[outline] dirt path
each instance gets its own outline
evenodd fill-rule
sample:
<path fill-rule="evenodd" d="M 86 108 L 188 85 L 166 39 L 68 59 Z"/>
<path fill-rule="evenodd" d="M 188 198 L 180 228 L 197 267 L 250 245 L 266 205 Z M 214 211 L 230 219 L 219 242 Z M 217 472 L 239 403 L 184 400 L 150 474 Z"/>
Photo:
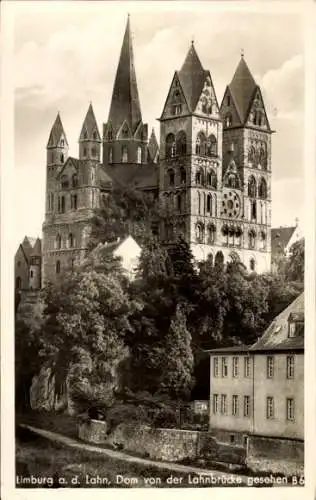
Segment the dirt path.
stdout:
<path fill-rule="evenodd" d="M 159 462 L 143 458 L 131 456 L 123 452 L 99 447 L 99 446 L 87 444 L 57 433 L 24 424 L 20 424 L 20 427 L 30 430 L 38 435 L 57 443 L 60 443 L 70 447 L 100 454 L 114 459 L 115 460 L 140 464 L 144 466 L 154 467 L 158 469 L 168 470 L 171 472 L 175 472 L 194 475 L 195 476 L 211 476 L 218 485 L 223 484 L 227 485 L 228 481 L 231 486 L 242 485 L 247 485 L 247 476 L 220 472 L 215 470 L 209 470 L 183 465 L 177 464 L 170 462 Z"/>

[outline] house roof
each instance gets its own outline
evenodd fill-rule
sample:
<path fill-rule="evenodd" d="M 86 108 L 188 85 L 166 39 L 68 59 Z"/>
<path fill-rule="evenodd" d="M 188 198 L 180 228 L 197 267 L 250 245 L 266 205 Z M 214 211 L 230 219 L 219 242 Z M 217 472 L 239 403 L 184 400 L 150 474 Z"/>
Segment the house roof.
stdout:
<path fill-rule="evenodd" d="M 286 308 L 275 318 L 258 341 L 251 346 L 239 345 L 232 346 L 230 347 L 218 348 L 206 351 L 208 354 L 225 353 L 229 354 L 238 353 L 243 353 L 248 352 L 249 354 L 258 352 L 292 350 L 304 350 L 304 327 L 302 323 L 304 320 L 304 293 L 302 293 Z M 297 329 L 295 337 L 288 338 L 288 327 L 289 317 L 291 321 L 296 321 L 300 322 Z"/>
<path fill-rule="evenodd" d="M 299 326 L 296 336 L 291 338 L 288 337 L 288 330 L 289 318 L 294 322 L 296 317 L 300 322 L 304 321 L 304 293 L 302 293 L 285 309 L 279 314 L 269 326 L 261 337 L 250 349 L 252 351 L 272 350 L 293 349 L 304 349 L 304 329 L 303 325 Z"/>
<path fill-rule="evenodd" d="M 36 255 L 40 256 L 41 254 L 41 239 L 39 238 L 35 238 L 27 236 L 26 235 L 22 243 L 20 244 L 26 259 L 29 263 L 31 255 L 35 256 Z"/>
<path fill-rule="evenodd" d="M 294 227 L 286 227 L 272 228 L 271 231 L 271 247 L 272 255 L 276 254 L 283 253 L 293 234 L 296 228 L 296 226 L 292 226 Z"/>
<path fill-rule="evenodd" d="M 242 124 L 245 124 L 248 115 L 250 104 L 255 92 L 255 90 L 259 88 L 255 81 L 243 56 L 242 56 L 237 67 L 232 80 L 228 87 L 235 103 L 240 119 Z"/>
<path fill-rule="evenodd" d="M 209 75 L 209 72 L 204 69 L 198 56 L 194 46 L 193 41 L 181 69 L 177 74 L 189 108 L 191 112 L 194 112 L 202 92 L 206 77 Z"/>
<path fill-rule="evenodd" d="M 128 16 L 127 23 L 122 46 L 113 91 L 108 122 L 108 126 L 110 123 L 116 135 L 125 120 L 133 135 L 141 121 L 142 123 L 142 118 L 135 69 L 134 58 L 130 25 L 130 20 Z"/>

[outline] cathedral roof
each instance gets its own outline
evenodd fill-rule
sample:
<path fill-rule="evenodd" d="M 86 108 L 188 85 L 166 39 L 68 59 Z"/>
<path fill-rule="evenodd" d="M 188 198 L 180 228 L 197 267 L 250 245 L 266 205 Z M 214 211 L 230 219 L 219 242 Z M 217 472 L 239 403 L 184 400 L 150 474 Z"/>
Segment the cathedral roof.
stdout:
<path fill-rule="evenodd" d="M 96 120 L 93 109 L 92 104 L 90 103 L 82 128 L 80 135 L 79 141 L 88 140 L 95 140 L 100 142 L 101 140 Z M 96 139 L 93 138 L 93 133 L 96 132 L 97 134 Z M 85 138 L 85 131 L 87 135 Z"/>
<path fill-rule="evenodd" d="M 157 157 L 157 153 L 159 149 L 158 142 L 155 133 L 154 129 L 153 127 L 152 132 L 149 140 L 148 147 L 148 151 L 150 158 L 151 161 L 155 161 L 156 157 Z"/>
<path fill-rule="evenodd" d="M 59 140 L 60 142 L 61 137 L 63 137 L 67 146 L 68 146 L 67 138 L 66 137 L 60 116 L 59 111 L 58 113 L 50 133 L 49 139 L 47 144 L 47 148 L 55 147 L 59 145 Z"/>
<path fill-rule="evenodd" d="M 133 135 L 142 118 L 136 78 L 132 40 L 129 17 L 127 23 L 120 55 L 113 91 L 108 122 L 112 127 L 115 134 L 120 128 L 125 120 L 126 121 Z"/>
<path fill-rule="evenodd" d="M 204 70 L 201 63 L 194 46 L 193 41 L 181 69 L 178 73 L 178 77 L 180 81 L 187 103 L 192 113 L 195 109 L 201 94 L 205 81 L 206 77 L 209 73 L 208 71 Z"/>
<path fill-rule="evenodd" d="M 243 56 L 241 58 L 229 87 L 231 94 L 236 106 L 238 114 L 240 119 L 243 124 L 246 122 L 249 109 L 255 91 L 258 87 L 253 77 Z"/>

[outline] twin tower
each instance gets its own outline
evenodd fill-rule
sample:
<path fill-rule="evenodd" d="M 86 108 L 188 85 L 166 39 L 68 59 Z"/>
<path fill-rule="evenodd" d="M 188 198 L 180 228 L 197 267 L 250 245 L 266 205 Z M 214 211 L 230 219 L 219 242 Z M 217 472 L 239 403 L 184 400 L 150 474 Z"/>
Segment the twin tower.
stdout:
<path fill-rule="evenodd" d="M 65 270 L 71 268 L 86 256 L 91 226 L 91 219 L 116 185 L 153 192 L 169 215 L 159 227 L 159 239 L 167 245 L 177 234 L 182 233 L 190 244 L 194 257 L 198 260 L 212 259 L 214 263 L 222 263 L 238 257 L 249 271 L 263 272 L 271 270 L 271 130 L 260 90 L 242 55 L 231 82 L 226 88 L 221 105 L 219 106 L 210 72 L 204 69 L 192 42 L 181 69 L 174 74 L 160 119 L 160 148 L 153 131 L 149 139 L 148 127 L 142 120 L 134 62 L 130 22 L 128 18 L 114 85 L 108 121 L 104 124 L 101 137 L 91 103 L 82 126 L 79 138 L 79 158 L 68 157 L 68 141 L 58 113 L 47 143 L 47 171 L 45 220 L 43 226 L 43 282 L 53 281 Z"/>

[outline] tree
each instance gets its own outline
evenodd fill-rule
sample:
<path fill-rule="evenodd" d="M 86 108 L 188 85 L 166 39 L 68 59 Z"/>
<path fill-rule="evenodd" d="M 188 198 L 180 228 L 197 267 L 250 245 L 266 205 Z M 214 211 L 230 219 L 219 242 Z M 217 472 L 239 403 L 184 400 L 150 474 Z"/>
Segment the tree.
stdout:
<path fill-rule="evenodd" d="M 43 348 L 42 353 L 44 362 L 50 369 L 54 380 L 56 397 L 63 395 L 68 391 L 79 401 L 99 402 L 103 399 L 103 404 L 110 404 L 113 392 L 119 385 L 118 366 L 127 354 L 124 339 L 125 335 L 133 329 L 129 319 L 139 306 L 136 300 L 130 299 L 115 275 L 102 273 L 95 270 L 87 270 L 70 274 L 60 283 L 46 290 L 46 319 L 42 331 Z"/>
<path fill-rule="evenodd" d="M 182 306 L 178 305 L 174 316 L 171 321 L 169 329 L 164 342 L 164 356 L 161 360 L 161 377 L 160 384 L 162 392 L 166 392 L 172 397 L 177 399 L 189 396 L 193 382 L 192 377 L 194 365 L 194 360 L 191 345 L 191 336 L 187 328 L 186 321 L 186 316 Z"/>
<path fill-rule="evenodd" d="M 303 283 L 304 281 L 304 271 L 305 257 L 304 242 L 303 238 L 291 245 L 289 257 L 286 264 L 285 269 L 285 277 L 287 281 L 295 281 Z"/>

